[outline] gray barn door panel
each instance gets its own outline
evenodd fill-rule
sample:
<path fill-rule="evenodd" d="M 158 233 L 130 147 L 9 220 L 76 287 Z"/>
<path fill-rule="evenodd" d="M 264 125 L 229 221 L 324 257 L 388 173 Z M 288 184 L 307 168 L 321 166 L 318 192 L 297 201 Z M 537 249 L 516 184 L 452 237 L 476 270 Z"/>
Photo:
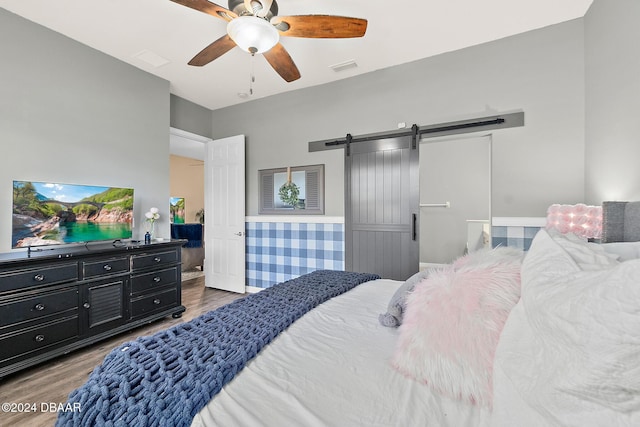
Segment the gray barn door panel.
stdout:
<path fill-rule="evenodd" d="M 417 148 L 412 148 L 413 136 L 405 136 L 352 143 L 345 151 L 345 178 L 346 182 L 345 201 L 345 230 L 346 270 L 353 271 L 375 273 L 386 279 L 405 280 L 417 271 L 419 266 L 419 241 L 418 237 L 419 203 L 419 160 Z"/>

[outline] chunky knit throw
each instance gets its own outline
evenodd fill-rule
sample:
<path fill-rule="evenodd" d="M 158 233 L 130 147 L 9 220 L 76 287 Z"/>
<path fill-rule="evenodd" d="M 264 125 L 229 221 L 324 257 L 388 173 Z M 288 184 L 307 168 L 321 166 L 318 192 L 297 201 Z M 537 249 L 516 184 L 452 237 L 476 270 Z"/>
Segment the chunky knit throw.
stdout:
<path fill-rule="evenodd" d="M 102 365 L 96 367 L 85 384 L 71 393 L 68 402 L 73 407 L 79 403 L 80 411 L 59 412 L 56 426 L 189 426 L 196 415 L 259 351 L 292 323 L 314 307 L 367 281 L 380 278 L 376 275 L 326 270 L 319 270 L 250 295 L 189 321 L 152 335 L 122 344 L 107 355 Z"/>

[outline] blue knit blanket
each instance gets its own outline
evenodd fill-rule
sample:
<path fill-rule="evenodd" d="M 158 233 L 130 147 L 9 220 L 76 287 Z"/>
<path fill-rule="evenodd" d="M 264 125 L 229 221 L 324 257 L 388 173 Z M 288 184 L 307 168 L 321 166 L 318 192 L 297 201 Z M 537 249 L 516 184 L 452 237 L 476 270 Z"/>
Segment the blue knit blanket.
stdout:
<path fill-rule="evenodd" d="M 318 305 L 367 281 L 380 278 L 376 275 L 326 270 L 319 270 L 250 295 L 189 321 L 160 332 L 125 343 L 111 351 L 100 366 L 96 367 L 85 384 L 69 394 L 68 407 L 80 407 L 79 411 L 60 412 L 55 426 L 189 426 L 195 416 L 260 350 L 297 319 Z"/>

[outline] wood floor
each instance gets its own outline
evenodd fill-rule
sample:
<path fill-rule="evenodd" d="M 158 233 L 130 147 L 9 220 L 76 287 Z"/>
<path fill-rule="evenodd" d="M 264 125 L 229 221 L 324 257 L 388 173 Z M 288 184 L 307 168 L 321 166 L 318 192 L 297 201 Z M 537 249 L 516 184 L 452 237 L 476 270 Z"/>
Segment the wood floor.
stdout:
<path fill-rule="evenodd" d="M 49 409 L 66 402 L 70 392 L 84 384 L 95 366 L 99 365 L 110 350 L 124 342 L 132 340 L 137 336 L 148 335 L 182 322 L 188 321 L 204 313 L 243 297 L 243 295 L 204 287 L 204 278 L 200 277 L 182 282 L 182 304 L 188 309 L 180 319 L 174 319 L 169 317 L 122 334 L 64 356 L 6 377 L 0 383 L 0 403 L 35 404 L 35 412 L 10 413 L 0 410 L 0 427 L 19 426 L 40 427 L 53 426 L 57 417 L 56 412 L 48 412 Z"/>

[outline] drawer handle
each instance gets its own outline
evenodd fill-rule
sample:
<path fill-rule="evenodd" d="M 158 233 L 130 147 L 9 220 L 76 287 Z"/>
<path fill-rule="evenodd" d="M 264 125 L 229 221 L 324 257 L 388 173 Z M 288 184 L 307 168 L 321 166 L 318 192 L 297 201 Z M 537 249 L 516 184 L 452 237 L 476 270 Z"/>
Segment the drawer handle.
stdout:
<path fill-rule="evenodd" d="M 112 270 L 112 266 L 108 264 L 105 264 L 103 267 L 103 268 L 105 271 L 109 271 Z"/>
<path fill-rule="evenodd" d="M 83 305 L 83 306 L 85 309 L 89 309 L 91 307 L 90 303 L 86 302 Z"/>
<path fill-rule="evenodd" d="M 39 303 L 37 304 L 36 304 L 34 308 L 35 308 L 35 310 L 39 311 L 43 311 L 45 309 L 45 305 L 41 304 L 43 303 Z"/>
<path fill-rule="evenodd" d="M 162 279 L 158 276 L 155 276 L 153 279 L 153 280 L 155 283 L 159 283 L 161 280 Z"/>
<path fill-rule="evenodd" d="M 36 334 L 35 338 L 34 338 L 36 342 L 43 342 L 45 340 L 45 336 L 41 334 L 37 335 Z"/>
<path fill-rule="evenodd" d="M 157 298 L 153 300 L 153 302 L 155 305 L 159 305 L 161 302 L 162 301 L 158 298 Z"/>
<path fill-rule="evenodd" d="M 41 282 L 45 279 L 45 276 L 42 274 L 37 274 L 32 278 L 36 281 Z"/>
<path fill-rule="evenodd" d="M 161 262 L 161 258 L 156 256 L 155 258 L 154 256 L 154 261 L 157 263 Z"/>

